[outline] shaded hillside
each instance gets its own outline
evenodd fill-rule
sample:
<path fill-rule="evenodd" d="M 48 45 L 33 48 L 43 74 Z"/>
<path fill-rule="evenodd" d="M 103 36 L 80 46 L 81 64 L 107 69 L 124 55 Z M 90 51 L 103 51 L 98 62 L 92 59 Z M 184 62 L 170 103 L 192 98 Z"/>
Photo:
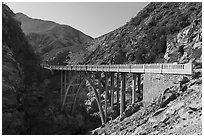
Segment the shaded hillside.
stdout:
<path fill-rule="evenodd" d="M 26 37 L 21 29 L 20 22 L 16 21 L 15 15 L 7 5 L 3 4 L 2 5 L 2 71 L 2 134 L 7 135 L 16 135 L 23 134 L 27 135 L 32 134 L 30 135 L 46 134 L 44 135 L 53 134 L 86 134 L 88 130 L 98 127 L 100 123 L 99 117 L 92 115 L 86 111 L 86 106 L 78 102 L 82 101 L 80 97 L 84 97 L 85 101 L 87 94 L 86 96 L 87 88 L 85 87 L 83 88 L 85 91 L 79 94 L 76 104 L 81 104 L 75 106 L 75 110 L 71 116 L 70 111 L 61 111 L 61 106 L 59 90 L 60 92 L 60 72 L 56 72 L 51 75 L 51 71 L 40 68 L 40 61 L 39 57 L 35 54 L 33 49 L 27 40 Z"/>
<path fill-rule="evenodd" d="M 5 5 L 2 5 L 3 9 L 2 16 L 2 39 L 3 51 L 5 51 L 5 54 L 3 54 L 3 57 L 7 58 L 8 53 L 6 52 L 9 52 L 9 57 L 13 58 L 13 62 L 17 62 L 18 66 L 21 67 L 23 72 L 22 77 L 24 81 L 22 81 L 26 84 L 32 83 L 36 77 L 30 77 L 30 75 L 34 75 L 38 70 L 40 67 L 39 62 L 39 58 L 34 52 L 32 48 L 27 41 L 25 36 L 20 27 L 20 23 L 14 18 L 15 14 Z"/>
<path fill-rule="evenodd" d="M 95 64 L 107 64 L 132 63 L 143 63 L 164 62 L 164 55 L 166 51 L 167 45 L 167 40 L 169 35 L 176 34 L 181 30 L 186 27 L 190 25 L 195 19 L 198 14 L 202 12 L 202 3 L 176 3 L 168 2 L 166 3 L 150 3 L 133 18 L 123 26 L 113 31 L 94 40 L 90 46 L 88 50 L 90 49 L 90 51 L 86 58 L 86 63 Z"/>
<path fill-rule="evenodd" d="M 41 20 L 39 19 L 34 19 L 27 16 L 22 13 L 17 13 L 16 15 L 17 21 L 18 19 L 21 23 L 21 27 L 23 31 L 26 35 L 30 43 L 34 48 L 37 53 L 41 56 L 43 61 L 48 61 L 54 63 L 63 63 L 64 60 L 65 62 L 65 58 L 69 58 L 69 55 L 78 51 L 83 51 L 85 48 L 86 43 L 90 42 L 93 39 L 89 36 L 88 36 L 81 32 L 67 25 L 64 25 L 58 24 L 54 22 Z M 59 59 L 58 59 L 57 55 L 59 54 L 63 54 L 64 56 Z"/>
<path fill-rule="evenodd" d="M 41 75 L 42 71 L 39 64 L 39 59 L 34 52 L 32 48 L 27 41 L 20 27 L 20 23 L 14 18 L 15 15 L 10 9 L 7 5 L 2 4 L 2 130 L 2 134 L 21 134 L 25 133 L 26 128 L 25 122 L 24 111 L 22 107 L 23 97 L 27 94 L 29 94 L 29 89 L 33 88 L 34 84 L 38 84 L 42 82 Z"/>

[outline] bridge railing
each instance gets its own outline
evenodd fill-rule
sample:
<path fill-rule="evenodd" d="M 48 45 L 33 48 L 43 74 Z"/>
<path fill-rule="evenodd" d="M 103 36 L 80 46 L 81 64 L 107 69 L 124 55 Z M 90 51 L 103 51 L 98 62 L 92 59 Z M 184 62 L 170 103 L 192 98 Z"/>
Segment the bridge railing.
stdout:
<path fill-rule="evenodd" d="M 164 64 L 126 64 L 108 65 L 76 65 L 58 66 L 52 66 L 41 64 L 41 66 L 47 69 L 60 70 L 66 70 L 83 71 L 95 71 L 114 72 L 123 72 L 142 73 L 156 73 L 163 74 L 161 73 L 172 74 L 192 74 L 192 63 L 182 64 L 162 63 Z"/>

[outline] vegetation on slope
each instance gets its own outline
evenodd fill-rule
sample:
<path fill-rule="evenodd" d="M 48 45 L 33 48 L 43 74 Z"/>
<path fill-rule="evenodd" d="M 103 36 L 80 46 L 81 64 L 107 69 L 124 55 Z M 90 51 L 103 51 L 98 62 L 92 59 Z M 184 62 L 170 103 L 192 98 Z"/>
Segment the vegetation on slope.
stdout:
<path fill-rule="evenodd" d="M 27 40 L 24 34 L 21 29 L 20 23 L 15 19 L 15 15 L 6 4 L 2 4 L 2 30 L 3 39 L 2 48 L 3 67 L 2 98 L 2 102 L 3 106 L 2 113 L 2 134 L 72 134 L 85 134 L 87 131 L 96 127 L 100 125 L 99 117 L 95 116 L 91 116 L 86 110 L 86 105 L 82 106 L 78 102 L 76 106 L 77 109 L 72 116 L 69 111 L 61 111 L 60 100 L 60 93 L 59 95 L 60 87 L 60 72 L 55 72 L 52 76 L 50 71 L 40 68 L 40 60 L 39 56 L 35 54 L 33 49 Z M 59 53 L 58 58 L 63 60 L 63 56 L 67 56 L 66 54 L 62 54 L 62 57 Z M 81 101 L 80 96 L 77 101 Z M 86 93 L 85 96 L 86 99 Z"/>
<path fill-rule="evenodd" d="M 167 26 L 165 25 L 155 30 L 165 29 L 161 34 L 161 35 L 165 34 L 167 38 L 164 44 L 167 49 L 164 50 L 165 56 L 162 55 L 163 60 L 170 62 L 186 63 L 192 61 L 193 63 L 193 72 L 192 76 L 183 76 L 183 80 L 179 82 L 174 81 L 174 85 L 170 87 L 166 87 L 162 94 L 153 101 L 150 105 L 142 106 L 142 102 L 137 103 L 132 106 L 126 108 L 124 115 L 126 116 L 119 118 L 119 117 L 113 120 L 108 122 L 104 127 L 100 127 L 93 131 L 92 134 L 107 135 L 154 135 L 183 135 L 202 134 L 202 102 L 202 57 L 202 51 L 201 53 L 202 45 L 202 20 L 201 3 L 168 3 L 165 7 L 168 5 L 173 6 L 179 5 L 178 13 L 178 17 L 182 19 L 177 22 L 178 19 L 174 21 L 167 17 L 161 20 L 158 24 L 165 20 L 168 24 L 172 21 L 177 26 L 173 26 L 174 24 Z M 138 14 L 138 18 L 134 18 L 128 23 L 133 23 L 130 25 L 140 26 L 141 22 L 149 24 L 147 19 L 140 20 L 139 16 L 142 17 L 147 18 L 148 14 L 142 14 L 147 12 L 141 12 L 143 11 L 154 10 L 147 6 Z M 148 46 L 148 43 L 153 45 L 159 41 L 152 39 L 145 39 L 144 43 Z M 148 28 L 154 33 L 149 32 L 147 36 L 151 36 L 150 38 L 154 36 L 158 37 L 160 33 L 156 32 L 152 28 Z M 149 59 L 143 56 L 145 52 L 136 54 L 140 57 L 144 57 L 138 59 Z M 159 53 L 159 49 L 153 50 L 153 52 L 157 57 Z M 102 45 L 109 46 L 100 37 L 99 40 L 102 40 Z M 149 5 L 156 5 L 160 3 L 152 3 Z M 102 49 L 96 48 L 97 52 Z M 159 6 L 155 10 L 160 10 Z M 182 11 L 182 16 L 179 11 L 183 10 Z M 146 53 L 150 54 L 151 50 Z M 176 77 L 172 75 L 168 77 Z M 182 17 L 186 15 L 185 19 Z M 168 9 L 174 9 L 173 7 Z M 169 26 L 172 29 L 168 29 Z M 96 52 L 91 54 L 97 54 Z M 158 61 L 157 59 L 152 61 Z M 159 12 L 157 15 L 161 14 Z"/>
<path fill-rule="evenodd" d="M 177 33 L 184 28 L 190 24 L 201 11 L 202 3 L 177 3 L 168 2 L 166 3 L 150 3 L 133 18 L 123 26 L 114 31 L 107 34 L 94 40 L 94 41 L 90 47 L 94 47 L 94 51 L 88 54 L 87 58 L 85 63 L 98 64 L 118 64 L 118 60 L 118 57 L 123 56 L 124 60 L 120 63 L 143 63 L 164 62 L 163 57 L 166 50 L 167 36 L 173 34 Z"/>
<path fill-rule="evenodd" d="M 20 28 L 20 23 L 13 18 L 14 15 L 6 5 L 3 5 L 3 32 L 3 42 L 2 46 L 3 52 L 3 134 L 59 134 L 59 130 L 65 131 L 60 134 L 73 134 L 80 133 L 82 128 L 87 129 L 83 127 L 84 126 L 88 127 L 86 122 L 91 119 L 93 122 L 93 118 L 89 117 L 84 107 L 78 110 L 77 115 L 81 117 L 82 114 L 86 120 L 78 121 L 77 117 L 72 117 L 59 110 L 59 102 L 56 98 L 59 85 L 59 74 L 55 74 L 52 79 L 48 76 L 46 80 L 42 79 L 39 67 L 39 58 L 34 54 L 33 50 L 29 45 L 24 36 Z M 51 63 L 55 64 L 62 63 L 66 60 L 69 62 L 71 58 L 72 63 L 77 63 L 83 60 L 84 54 L 88 54 L 85 63 L 110 64 L 133 63 L 146 63 L 164 61 L 163 56 L 166 51 L 168 38 L 169 35 L 176 34 L 188 26 L 195 21 L 195 17 L 201 13 L 201 3 L 151 3 L 141 11 L 136 17 L 131 19 L 126 25 L 116 30 L 94 40 L 88 48 L 86 53 L 81 52 L 74 54 L 63 44 L 67 40 L 62 39 L 60 34 L 56 41 L 52 39 L 54 34 L 51 36 L 40 32 L 40 34 L 32 33 L 27 36 L 36 52 L 41 53 L 46 57 L 48 52 L 50 52 L 46 60 L 53 57 Z M 43 91 L 47 91 L 46 94 L 34 91 L 30 94 L 30 90 L 23 90 L 25 85 L 28 87 L 33 87 L 37 90 L 36 86 Z M 22 95 L 18 96 L 20 89 L 29 93 L 23 100 L 23 108 L 22 105 Z M 141 117 L 145 119 L 137 121 L 134 118 L 133 121 L 139 122 L 139 126 L 147 122 L 147 118 Z M 125 132 L 128 133 L 129 128 L 118 128 L 116 124 L 113 127 Z M 137 134 L 136 129 L 135 125 L 131 126 L 130 133 Z M 89 104 L 91 107 L 90 111 L 95 108 L 97 112 L 97 108 L 94 104 Z M 202 44 L 194 47 L 196 51 L 200 50 L 202 45 Z M 76 45 L 70 45 L 69 47 L 76 51 Z M 198 63 L 201 59 L 201 53 L 199 52 Z M 110 133 L 110 128 L 105 128 L 106 132 Z M 146 135 L 150 133 L 149 131 L 145 131 Z M 196 31 L 196 37 L 200 30 Z M 200 95 L 200 85 L 199 86 L 199 97 Z M 151 132 L 156 131 L 150 128 Z M 188 50 L 183 50 L 188 54 Z M 49 90 L 45 88 L 49 85 Z M 202 81 L 198 80 L 199 85 Z M 161 124 L 156 126 L 160 128 Z M 55 29 L 54 33 L 59 29 Z M 199 64 L 197 67 L 203 66 Z M 198 112 L 198 116 L 200 116 L 200 112 Z M 82 126 L 78 126 L 83 122 Z M 194 33 L 191 34 L 192 38 Z"/>

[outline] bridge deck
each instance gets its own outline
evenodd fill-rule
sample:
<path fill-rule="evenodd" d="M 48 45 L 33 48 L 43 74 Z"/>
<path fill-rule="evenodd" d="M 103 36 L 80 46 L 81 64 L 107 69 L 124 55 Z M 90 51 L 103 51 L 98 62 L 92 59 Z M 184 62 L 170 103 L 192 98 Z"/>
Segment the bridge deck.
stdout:
<path fill-rule="evenodd" d="M 109 65 L 69 65 L 65 66 L 55 65 L 46 65 L 42 64 L 41 66 L 44 68 L 54 70 L 61 70 L 78 71 L 92 71 L 111 72 L 120 72 L 139 73 L 148 73 L 167 74 L 186 74 L 191 75 L 192 73 L 192 63 L 182 64 L 175 64 L 169 63 L 166 63 L 162 64 L 127 64 Z"/>

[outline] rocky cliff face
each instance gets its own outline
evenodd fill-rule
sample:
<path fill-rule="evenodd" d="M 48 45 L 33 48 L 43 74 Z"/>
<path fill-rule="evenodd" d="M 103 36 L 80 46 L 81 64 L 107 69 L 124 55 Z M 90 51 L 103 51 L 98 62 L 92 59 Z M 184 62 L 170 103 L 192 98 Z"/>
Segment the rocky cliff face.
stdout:
<path fill-rule="evenodd" d="M 133 18 L 127 23 L 123 26 L 113 31 L 94 40 L 88 49 L 93 50 L 87 57 L 86 63 L 97 64 L 108 64 L 131 63 L 143 63 L 164 62 L 164 56 L 166 52 L 166 48 L 169 47 L 168 42 L 170 36 L 179 34 L 177 33 L 182 30 L 188 26 L 198 18 L 201 16 L 201 3 L 175 3 L 169 2 L 165 3 L 150 3 Z"/>
<path fill-rule="evenodd" d="M 41 57 L 42 61 L 53 62 L 51 63 L 61 64 L 66 62 L 66 58 L 68 61 L 73 52 L 74 53 L 79 51 L 83 51 L 86 46 L 85 42 L 86 43 L 90 42 L 93 39 L 89 36 L 88 36 L 81 32 L 67 25 L 64 25 L 58 24 L 54 22 L 37 19 L 34 19 L 27 16 L 22 13 L 17 13 L 15 18 L 21 22 L 21 27 L 24 33 L 26 34 L 27 38 L 34 49 Z M 59 58 L 59 54 L 61 54 L 60 56 Z"/>
<path fill-rule="evenodd" d="M 167 39 L 167 49 L 164 56 L 166 62 L 171 62 L 186 63 L 190 61 L 193 62 L 197 66 L 198 64 L 201 68 L 201 63 L 202 63 L 201 59 L 202 51 L 202 13 L 199 13 L 195 18 L 191 24 L 182 30 L 177 34 L 169 36 Z"/>

